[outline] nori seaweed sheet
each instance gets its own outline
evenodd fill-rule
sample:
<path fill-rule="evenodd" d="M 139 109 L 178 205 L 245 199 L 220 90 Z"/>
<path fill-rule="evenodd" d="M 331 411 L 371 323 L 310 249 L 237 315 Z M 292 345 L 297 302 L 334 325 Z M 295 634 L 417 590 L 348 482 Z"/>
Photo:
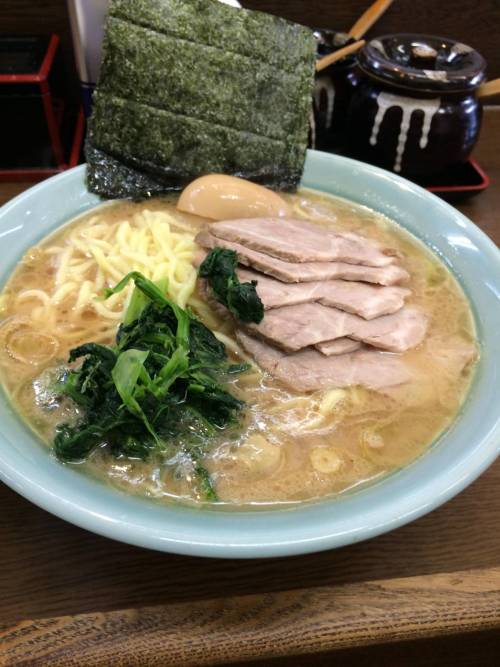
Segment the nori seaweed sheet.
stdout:
<path fill-rule="evenodd" d="M 179 188 L 197 176 L 213 172 L 230 173 L 281 189 L 294 189 L 301 177 L 307 144 L 315 59 L 315 41 L 309 29 L 261 12 L 235 9 L 214 0 L 111 0 L 106 26 L 100 79 L 94 97 L 94 110 L 87 139 L 88 185 L 90 190 L 105 196 L 138 198 Z"/>
<path fill-rule="evenodd" d="M 152 196 L 161 194 L 176 188 L 174 184 L 169 188 L 148 174 L 135 169 L 122 163 L 96 148 L 87 141 L 85 145 L 85 152 L 88 164 L 93 166 L 87 169 L 87 185 L 89 190 L 99 194 L 104 197 L 115 198 L 125 198 L 142 199 Z"/>

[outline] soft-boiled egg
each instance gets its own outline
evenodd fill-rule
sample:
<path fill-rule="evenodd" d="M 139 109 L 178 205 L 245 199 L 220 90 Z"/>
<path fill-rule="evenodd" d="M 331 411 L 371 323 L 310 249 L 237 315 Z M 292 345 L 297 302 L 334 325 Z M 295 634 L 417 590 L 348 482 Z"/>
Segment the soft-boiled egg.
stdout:
<path fill-rule="evenodd" d="M 177 203 L 177 209 L 184 212 L 215 220 L 222 220 L 244 218 L 273 217 L 282 217 L 291 216 L 291 209 L 287 202 L 276 193 L 269 189 L 241 178 L 220 174 L 210 174 L 196 179 L 185 188 L 181 194 Z"/>

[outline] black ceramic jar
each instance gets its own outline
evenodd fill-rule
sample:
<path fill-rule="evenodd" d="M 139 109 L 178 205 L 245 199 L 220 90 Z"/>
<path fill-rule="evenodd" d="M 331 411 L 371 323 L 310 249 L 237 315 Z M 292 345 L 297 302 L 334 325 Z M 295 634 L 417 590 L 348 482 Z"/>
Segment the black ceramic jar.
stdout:
<path fill-rule="evenodd" d="M 422 182 L 456 165 L 466 161 L 477 139 L 481 121 L 481 107 L 474 93 L 484 79 L 485 61 L 479 53 L 466 45 L 444 38 L 413 34 L 394 34 L 371 40 L 357 55 L 360 78 L 349 102 L 347 140 L 345 152 L 353 157 L 385 168 Z"/>
<path fill-rule="evenodd" d="M 359 78 L 356 66 L 356 57 L 353 53 L 316 74 L 313 104 L 314 116 L 311 129 L 311 147 L 326 151 L 340 151 L 344 142 L 347 123 L 347 116 L 350 99 Z M 317 55 L 318 59 L 335 51 L 354 41 L 344 33 L 323 29 L 319 29 L 314 32 L 317 43 Z"/>

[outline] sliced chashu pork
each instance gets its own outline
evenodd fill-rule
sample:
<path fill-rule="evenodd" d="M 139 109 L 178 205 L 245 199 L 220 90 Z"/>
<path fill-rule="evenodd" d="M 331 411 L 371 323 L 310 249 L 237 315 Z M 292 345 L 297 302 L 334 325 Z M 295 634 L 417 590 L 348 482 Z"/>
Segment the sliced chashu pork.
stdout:
<path fill-rule="evenodd" d="M 412 378 L 412 374 L 401 357 L 374 350 L 362 350 L 338 356 L 326 357 L 316 350 L 311 348 L 288 354 L 239 330 L 237 337 L 242 346 L 255 360 L 259 366 L 294 391 L 310 391 L 355 385 L 363 385 L 370 389 L 379 390 L 400 385 L 407 382 Z"/>
<path fill-rule="evenodd" d="M 210 249 L 219 246 L 233 250 L 237 253 L 239 263 L 250 267 L 287 283 L 295 283 L 339 279 L 350 281 L 359 281 L 383 285 L 395 285 L 408 279 L 409 275 L 407 271 L 394 264 L 382 267 L 371 267 L 340 262 L 312 262 L 296 263 L 281 260 L 261 252 L 256 251 L 237 243 L 217 238 L 204 230 L 198 234 L 195 240 L 201 247 Z"/>
<path fill-rule="evenodd" d="M 303 220 L 276 218 L 255 218 L 249 219 L 226 220 L 209 224 L 209 232 L 218 238 L 238 243 L 252 249 L 286 261 L 302 263 L 307 262 L 329 262 L 334 261 L 376 267 L 388 266 L 394 262 L 394 257 L 386 254 L 374 242 L 352 233 L 339 233 Z"/>
<path fill-rule="evenodd" d="M 351 338 L 345 337 L 341 337 L 324 344 L 326 349 L 320 349 L 321 344 L 315 346 L 323 355 L 328 356 L 340 355 L 353 352 L 363 347 L 362 343 Z"/>
<path fill-rule="evenodd" d="M 324 305 L 336 307 L 342 310 L 359 315 L 365 319 L 371 319 L 396 312 L 403 307 L 405 298 L 411 294 L 410 290 L 396 286 L 376 286 L 358 282 L 353 282 L 341 280 L 317 281 L 305 283 L 285 283 L 252 270 L 239 269 L 237 273 L 241 281 L 257 281 L 257 292 L 263 303 L 266 310 L 290 305 L 319 301 Z"/>
<path fill-rule="evenodd" d="M 358 316 L 316 303 L 307 303 L 294 306 L 288 306 L 268 311 L 260 324 L 249 324 L 245 327 L 256 335 L 287 351 L 296 351 L 309 346 L 323 344 L 319 349 L 323 348 L 324 354 L 328 355 L 328 341 L 347 336 L 385 350 L 396 352 L 403 352 L 418 345 L 424 338 L 427 328 L 427 319 L 420 309 L 413 307 L 406 307 L 391 315 L 387 315 L 371 320 L 365 320 Z"/>
<path fill-rule="evenodd" d="M 446 408 L 455 413 L 460 396 L 460 391 L 455 383 L 460 376 L 465 373 L 471 364 L 477 360 L 479 351 L 475 342 L 467 340 L 456 334 L 446 335 L 441 334 L 437 336 L 432 335 L 427 338 L 424 344 L 421 356 L 414 357 L 410 356 L 406 361 L 412 370 L 413 378 L 411 385 L 397 391 L 391 388 L 384 392 L 406 407 L 427 405 L 430 411 Z"/>
<path fill-rule="evenodd" d="M 329 342 L 326 356 L 339 355 L 354 351 L 362 347 L 362 343 L 351 338 L 345 337 L 341 337 Z M 212 307 L 222 318 L 232 317 L 232 316 L 226 307 L 215 300 L 207 289 L 207 285 L 205 279 L 200 279 L 199 277 L 198 282 L 203 294 L 209 299 Z"/>

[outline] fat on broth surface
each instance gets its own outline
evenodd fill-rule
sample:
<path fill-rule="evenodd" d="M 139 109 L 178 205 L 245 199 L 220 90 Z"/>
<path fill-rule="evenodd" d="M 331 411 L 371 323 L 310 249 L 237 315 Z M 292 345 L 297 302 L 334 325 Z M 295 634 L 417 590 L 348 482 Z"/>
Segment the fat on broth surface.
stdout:
<path fill-rule="evenodd" d="M 417 240 L 380 214 L 342 199 L 304 190 L 287 197 L 297 216 L 334 229 L 354 231 L 394 247 L 401 254 L 401 264 L 411 273 L 409 303 L 422 306 L 430 320 L 428 335 L 419 347 L 404 354 L 415 375 L 413 381 L 380 394 L 358 387 L 295 395 L 256 367 L 230 382 L 230 391 L 248 403 L 240 426 L 224 433 L 209 447 L 205 464 L 212 475 L 221 503 L 238 504 L 292 503 L 340 493 L 403 467 L 418 457 L 455 418 L 472 379 L 471 347 L 476 350 L 474 323 L 467 300 L 449 270 Z M 229 354 L 237 361 L 244 357 L 236 344 L 232 322 L 221 320 L 194 287 L 196 274 L 190 263 L 196 248 L 192 238 L 208 221 L 177 212 L 173 200 L 159 199 L 141 203 L 119 202 L 104 205 L 76 219 L 27 252 L 0 295 L 0 371 L 2 383 L 21 416 L 48 445 L 59 422 L 78 420 L 78 412 L 69 400 L 56 398 L 49 388 L 58 368 L 64 365 L 69 349 L 87 341 L 111 344 L 128 296 L 116 295 L 110 303 L 94 302 L 92 290 L 113 284 L 132 267 L 147 272 L 153 280 L 167 273 L 175 297 L 184 307 L 187 303 L 227 346 Z M 130 493 L 167 500 L 177 498 L 190 502 L 201 501 L 200 491 L 185 456 L 173 449 L 146 462 L 111 456 L 104 442 L 80 468 L 84 471 Z M 145 262 L 133 248 L 147 248 L 147 234 L 157 226 L 158 249 L 166 244 L 160 237 L 167 225 L 176 251 L 175 264 L 159 254 L 159 262 Z M 120 257 L 108 254 L 110 244 L 120 235 Z M 92 251 L 85 243 L 92 231 Z"/>

